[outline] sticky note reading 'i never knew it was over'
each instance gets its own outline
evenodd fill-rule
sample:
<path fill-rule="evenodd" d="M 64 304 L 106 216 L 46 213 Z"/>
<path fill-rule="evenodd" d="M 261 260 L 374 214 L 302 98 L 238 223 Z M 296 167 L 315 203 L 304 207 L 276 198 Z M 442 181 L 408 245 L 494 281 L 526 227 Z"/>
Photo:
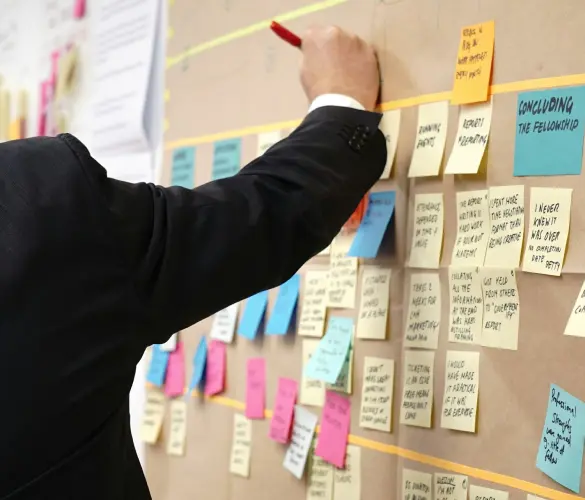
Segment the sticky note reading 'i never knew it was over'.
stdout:
<path fill-rule="evenodd" d="M 343 468 L 345 464 L 346 449 L 350 426 L 351 408 L 350 400 L 343 396 L 333 391 L 327 390 L 325 400 L 320 431 L 315 452 L 320 457 L 339 468 Z"/>
<path fill-rule="evenodd" d="M 195 151 L 194 147 L 177 148 L 173 151 L 172 160 L 171 185 L 174 186 L 180 186 L 189 189 L 194 189 L 194 173 Z"/>
<path fill-rule="evenodd" d="M 200 389 L 204 386 L 207 357 L 207 342 L 204 336 L 200 340 L 193 361 L 193 371 L 191 380 L 189 386 L 189 392 L 196 389 Z"/>
<path fill-rule="evenodd" d="M 159 387 L 163 386 L 165 379 L 170 353 L 162 350 L 160 344 L 154 344 L 151 348 L 152 354 L 147 376 L 147 382 Z"/>
<path fill-rule="evenodd" d="M 263 322 L 268 302 L 268 291 L 261 291 L 246 300 L 245 307 L 238 328 L 238 335 L 242 336 L 251 340 L 255 338 Z"/>
<path fill-rule="evenodd" d="M 408 177 L 416 177 L 435 176 L 439 175 L 443 157 L 447 131 L 449 105 L 446 101 L 420 105 L 418 111 L 417 134 L 415 140 L 413 152 L 408 174 Z"/>
<path fill-rule="evenodd" d="M 289 442 L 294 413 L 294 407 L 296 402 L 298 387 L 296 380 L 279 377 L 275 404 L 273 414 L 270 425 L 269 437 L 274 440 L 281 443 Z"/>
<path fill-rule="evenodd" d="M 443 193 L 429 193 L 427 194 L 415 194 L 414 205 L 413 226 L 409 264 L 409 267 L 416 268 L 439 269 L 443 240 L 444 212 Z"/>
<path fill-rule="evenodd" d="M 208 396 L 216 395 L 224 391 L 225 385 L 226 357 L 226 345 L 220 341 L 212 340 L 208 347 L 207 365 L 205 387 L 205 394 Z"/>
<path fill-rule="evenodd" d="M 168 397 L 173 397 L 183 395 L 185 384 L 185 367 L 183 342 L 179 341 L 175 350 L 169 354 L 169 358 L 165 382 L 165 395 Z"/>
<path fill-rule="evenodd" d="M 248 419 L 263 419 L 265 408 L 265 392 L 266 364 L 264 358 L 249 358 L 247 362 L 246 395 L 246 403 L 245 414 Z"/>
<path fill-rule="evenodd" d="M 434 361 L 435 353 L 431 351 L 406 351 L 404 357 L 404 381 L 400 417 L 400 423 L 414 426 L 431 428 L 431 420 L 433 397 L 433 379 Z"/>
<path fill-rule="evenodd" d="M 295 274 L 286 282 L 282 284 L 279 288 L 276 302 L 270 316 L 266 329 L 266 334 L 270 334 L 285 335 L 288 331 L 296 309 L 300 286 L 300 274 Z"/>
<path fill-rule="evenodd" d="M 214 144 L 214 149 L 212 169 L 212 180 L 217 180 L 233 176 L 240 170 L 240 161 L 241 139 L 238 138 L 219 141 Z"/>

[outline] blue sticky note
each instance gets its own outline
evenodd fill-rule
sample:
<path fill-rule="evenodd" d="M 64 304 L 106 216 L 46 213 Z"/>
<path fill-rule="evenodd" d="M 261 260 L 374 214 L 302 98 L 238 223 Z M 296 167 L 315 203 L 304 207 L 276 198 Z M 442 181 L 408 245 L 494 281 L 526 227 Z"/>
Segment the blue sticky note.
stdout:
<path fill-rule="evenodd" d="M 268 301 L 268 291 L 262 291 L 253 296 L 248 298 L 238 328 L 238 335 L 243 336 L 251 340 L 255 338 L 264 317 Z"/>
<path fill-rule="evenodd" d="M 160 344 L 154 344 L 152 347 L 152 355 L 149 368 L 147 374 L 147 381 L 155 386 L 162 387 L 164 384 L 170 353 L 162 350 Z"/>
<path fill-rule="evenodd" d="M 240 169 L 241 155 L 241 140 L 240 138 L 217 141 L 214 145 L 214 149 L 212 171 L 212 180 L 217 180 L 232 176 L 238 173 Z"/>
<path fill-rule="evenodd" d="M 582 463 L 585 439 L 585 404 L 558 386 L 551 384 L 547 410 L 541 441 L 539 447 L 536 464 L 539 469 L 560 484 L 579 494 L 581 479 Z"/>
<path fill-rule="evenodd" d="M 354 322 L 352 318 L 338 317 L 331 317 L 324 337 L 320 341 L 312 356 L 307 363 L 304 370 L 305 377 L 315 380 L 321 380 L 330 384 L 335 384 L 341 372 L 347 358 L 353 335 L 354 326 Z"/>
<path fill-rule="evenodd" d="M 298 299 L 300 284 L 300 275 L 296 274 L 280 286 L 275 305 L 267 325 L 266 330 L 266 334 L 284 335 L 287 333 Z"/>
<path fill-rule="evenodd" d="M 394 211 L 396 195 L 395 191 L 387 191 L 383 192 L 370 193 L 369 197 L 367 209 L 358 229 L 347 256 L 353 257 L 374 258 L 376 257 L 384 235 Z"/>
<path fill-rule="evenodd" d="M 189 392 L 193 391 L 194 389 L 202 387 L 204 381 L 206 364 L 207 356 L 207 345 L 206 338 L 202 337 L 199 343 L 193 359 L 193 372 L 191 380 L 189 386 Z"/>
<path fill-rule="evenodd" d="M 532 92 L 525 92 L 518 95 L 517 104 L 516 134 L 514 160 L 514 176 L 579 175 L 581 171 L 585 125 L 585 87 L 576 87 L 558 88 Z"/>
<path fill-rule="evenodd" d="M 194 189 L 194 173 L 195 151 L 195 147 L 185 147 L 173 150 L 172 159 L 171 186 L 180 186 L 189 189 Z"/>

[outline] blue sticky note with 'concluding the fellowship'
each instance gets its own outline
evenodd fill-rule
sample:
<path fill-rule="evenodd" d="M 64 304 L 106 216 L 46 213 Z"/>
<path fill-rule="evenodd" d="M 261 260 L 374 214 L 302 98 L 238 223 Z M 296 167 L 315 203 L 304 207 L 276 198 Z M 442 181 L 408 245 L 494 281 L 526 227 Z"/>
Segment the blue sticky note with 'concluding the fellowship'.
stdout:
<path fill-rule="evenodd" d="M 163 387 L 164 383 L 169 360 L 170 352 L 162 350 L 160 344 L 154 344 L 152 347 L 152 355 L 147 375 L 147 382 L 159 387 Z"/>
<path fill-rule="evenodd" d="M 537 457 L 536 466 L 555 481 L 579 494 L 585 439 L 585 404 L 558 386 L 551 384 L 546 417 Z"/>
<path fill-rule="evenodd" d="M 217 180 L 233 176 L 239 172 L 241 159 L 241 141 L 240 137 L 235 139 L 231 139 L 219 141 L 214 144 L 214 149 L 212 169 L 212 180 Z"/>
<path fill-rule="evenodd" d="M 266 334 L 284 335 L 287 333 L 298 299 L 300 284 L 300 275 L 296 274 L 280 286 L 275 305 L 267 325 L 266 330 Z"/>
<path fill-rule="evenodd" d="M 185 147 L 173 150 L 172 159 L 171 186 L 180 186 L 189 189 L 194 189 L 194 173 L 195 151 L 195 147 Z"/>
<path fill-rule="evenodd" d="M 395 190 L 382 192 L 371 193 L 369 196 L 367 209 L 358 229 L 347 256 L 352 257 L 374 258 L 376 257 L 384 235 L 394 212 L 396 196 Z"/>
<path fill-rule="evenodd" d="M 580 175 L 581 171 L 585 125 L 585 86 L 558 88 L 531 92 L 525 92 L 518 95 L 514 160 L 514 176 Z"/>
<path fill-rule="evenodd" d="M 193 361 L 193 372 L 191 380 L 189 386 L 189 392 L 193 391 L 194 389 L 203 387 L 205 377 L 205 373 L 207 357 L 207 345 L 206 338 L 202 337 L 198 345 Z"/>
<path fill-rule="evenodd" d="M 245 337 L 251 340 L 255 338 L 262 323 L 268 303 L 268 291 L 262 291 L 253 296 L 248 298 L 238 328 L 238 335 Z"/>

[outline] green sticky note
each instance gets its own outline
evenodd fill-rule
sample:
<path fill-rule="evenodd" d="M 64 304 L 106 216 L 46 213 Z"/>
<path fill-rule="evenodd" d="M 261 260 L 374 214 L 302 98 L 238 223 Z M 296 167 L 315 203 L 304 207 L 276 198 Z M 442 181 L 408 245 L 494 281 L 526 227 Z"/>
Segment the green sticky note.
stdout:
<path fill-rule="evenodd" d="M 176 149 L 173 151 L 172 160 L 172 164 L 171 185 L 176 186 L 180 186 L 189 189 L 194 189 L 195 147 L 185 147 Z"/>

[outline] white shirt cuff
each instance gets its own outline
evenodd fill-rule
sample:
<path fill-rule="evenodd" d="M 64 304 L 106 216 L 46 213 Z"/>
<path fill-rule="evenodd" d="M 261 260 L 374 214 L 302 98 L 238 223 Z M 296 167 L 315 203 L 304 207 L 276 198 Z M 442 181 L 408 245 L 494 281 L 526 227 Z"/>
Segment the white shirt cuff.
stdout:
<path fill-rule="evenodd" d="M 314 99 L 309 108 L 308 113 L 320 107 L 327 106 L 332 106 L 347 107 L 360 110 L 365 110 L 363 105 L 353 98 L 345 95 L 339 94 L 323 94 Z"/>

